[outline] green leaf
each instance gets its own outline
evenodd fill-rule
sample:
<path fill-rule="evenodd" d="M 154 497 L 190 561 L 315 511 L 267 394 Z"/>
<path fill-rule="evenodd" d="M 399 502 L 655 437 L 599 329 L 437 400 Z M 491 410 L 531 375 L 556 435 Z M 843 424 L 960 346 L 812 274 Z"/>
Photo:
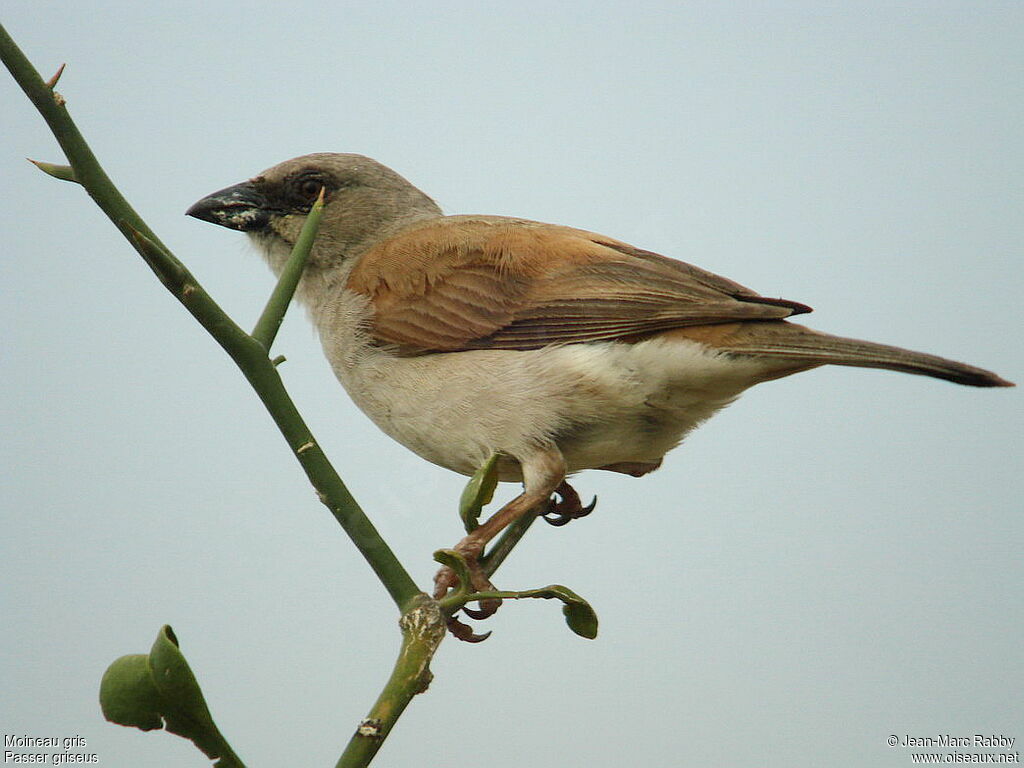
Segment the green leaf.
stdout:
<path fill-rule="evenodd" d="M 579 603 L 574 602 L 565 604 L 562 609 L 568 626 L 576 634 L 587 639 L 596 639 L 598 632 L 598 618 L 593 608 L 586 601 Z"/>
<path fill-rule="evenodd" d="M 479 525 L 478 521 L 484 506 L 491 501 L 498 482 L 497 464 L 499 453 L 493 453 L 475 473 L 465 487 L 460 497 L 459 510 L 467 533 L 472 533 Z"/>
<path fill-rule="evenodd" d="M 455 594 L 442 600 L 442 604 L 447 602 L 456 604 L 460 607 L 467 601 L 461 598 L 470 591 L 471 579 L 468 565 L 463 555 L 455 550 L 449 549 L 444 549 L 433 552 L 433 560 L 453 570 L 460 581 Z"/>
<path fill-rule="evenodd" d="M 522 599 L 526 598 L 557 599 L 563 603 L 563 614 L 570 629 L 576 634 L 587 639 L 596 639 L 598 632 L 598 618 L 594 610 L 587 601 L 569 588 L 559 585 L 552 585 L 542 588 L 520 591 L 493 591 L 472 593 L 460 596 L 459 602 L 463 604 L 479 600 L 498 599 Z"/>
<path fill-rule="evenodd" d="M 588 639 L 596 639 L 598 632 L 598 618 L 595 611 L 589 603 L 569 588 L 559 585 L 552 585 L 547 587 L 523 593 L 523 597 L 556 598 L 563 602 L 563 614 L 569 627 L 575 634 Z"/>
<path fill-rule="evenodd" d="M 100 687 L 100 703 L 105 718 L 114 723 L 147 731 L 161 728 L 190 740 L 220 768 L 245 768 L 216 727 L 197 682 L 178 646 L 177 640 L 170 626 L 164 626 L 160 631 L 148 656 L 139 654 L 123 656 L 112 663 L 103 676 Z"/>
<path fill-rule="evenodd" d="M 104 716 L 107 720 L 123 726 L 135 727 L 145 731 L 163 728 L 163 719 L 160 714 L 161 708 L 161 699 L 151 675 L 148 656 L 144 654 L 125 655 L 112 663 L 103 675 L 100 690 L 100 702 Z"/>

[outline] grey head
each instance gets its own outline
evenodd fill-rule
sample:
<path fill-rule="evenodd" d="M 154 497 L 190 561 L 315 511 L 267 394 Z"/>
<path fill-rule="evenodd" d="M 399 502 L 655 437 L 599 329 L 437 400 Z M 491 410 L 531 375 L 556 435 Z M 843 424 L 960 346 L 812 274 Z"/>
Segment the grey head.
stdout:
<path fill-rule="evenodd" d="M 245 181 L 210 194 L 187 209 L 187 215 L 228 228 L 246 232 L 267 252 L 289 249 L 295 242 L 311 206 L 323 188 L 325 194 L 325 209 L 311 263 L 337 261 L 360 253 L 394 232 L 418 220 L 442 216 L 440 208 L 426 195 L 393 170 L 370 158 L 358 154 L 316 153 L 290 159 L 268 169 Z"/>

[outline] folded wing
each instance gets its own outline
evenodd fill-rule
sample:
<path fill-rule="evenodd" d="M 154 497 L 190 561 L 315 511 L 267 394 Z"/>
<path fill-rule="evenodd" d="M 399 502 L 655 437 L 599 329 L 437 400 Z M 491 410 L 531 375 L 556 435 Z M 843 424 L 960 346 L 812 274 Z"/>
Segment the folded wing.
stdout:
<path fill-rule="evenodd" d="M 565 227 L 497 217 L 445 217 L 411 229 L 389 239 L 365 254 L 349 277 L 348 288 L 368 296 L 375 306 L 371 332 L 376 340 L 408 355 L 474 349 L 533 349 L 548 345 L 636 337 L 673 328 L 748 320 L 772 320 L 811 310 L 800 303 L 763 297 L 738 284 L 691 265 L 648 252 L 596 234 Z"/>

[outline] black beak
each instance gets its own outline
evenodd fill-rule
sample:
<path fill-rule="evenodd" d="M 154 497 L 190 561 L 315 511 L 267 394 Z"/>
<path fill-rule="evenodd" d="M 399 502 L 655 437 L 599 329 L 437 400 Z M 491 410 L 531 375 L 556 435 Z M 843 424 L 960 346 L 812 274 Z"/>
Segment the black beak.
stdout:
<path fill-rule="evenodd" d="M 266 199 L 251 182 L 244 182 L 239 184 L 223 189 L 205 197 L 194 204 L 186 211 L 186 215 L 192 216 L 198 219 L 239 231 L 252 231 L 264 229 L 268 226 L 271 213 Z"/>

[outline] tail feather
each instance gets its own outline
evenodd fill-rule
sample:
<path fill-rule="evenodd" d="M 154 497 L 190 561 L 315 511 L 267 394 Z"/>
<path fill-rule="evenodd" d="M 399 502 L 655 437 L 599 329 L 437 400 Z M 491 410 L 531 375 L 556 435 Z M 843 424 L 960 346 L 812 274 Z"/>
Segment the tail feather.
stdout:
<path fill-rule="evenodd" d="M 778 357 L 792 361 L 804 361 L 812 365 L 825 364 L 879 368 L 938 378 L 964 385 L 982 387 L 1009 387 L 1015 385 L 990 371 L 937 356 L 882 344 L 835 336 L 784 321 L 744 322 L 730 338 L 717 340 L 716 346 L 731 353 Z"/>

